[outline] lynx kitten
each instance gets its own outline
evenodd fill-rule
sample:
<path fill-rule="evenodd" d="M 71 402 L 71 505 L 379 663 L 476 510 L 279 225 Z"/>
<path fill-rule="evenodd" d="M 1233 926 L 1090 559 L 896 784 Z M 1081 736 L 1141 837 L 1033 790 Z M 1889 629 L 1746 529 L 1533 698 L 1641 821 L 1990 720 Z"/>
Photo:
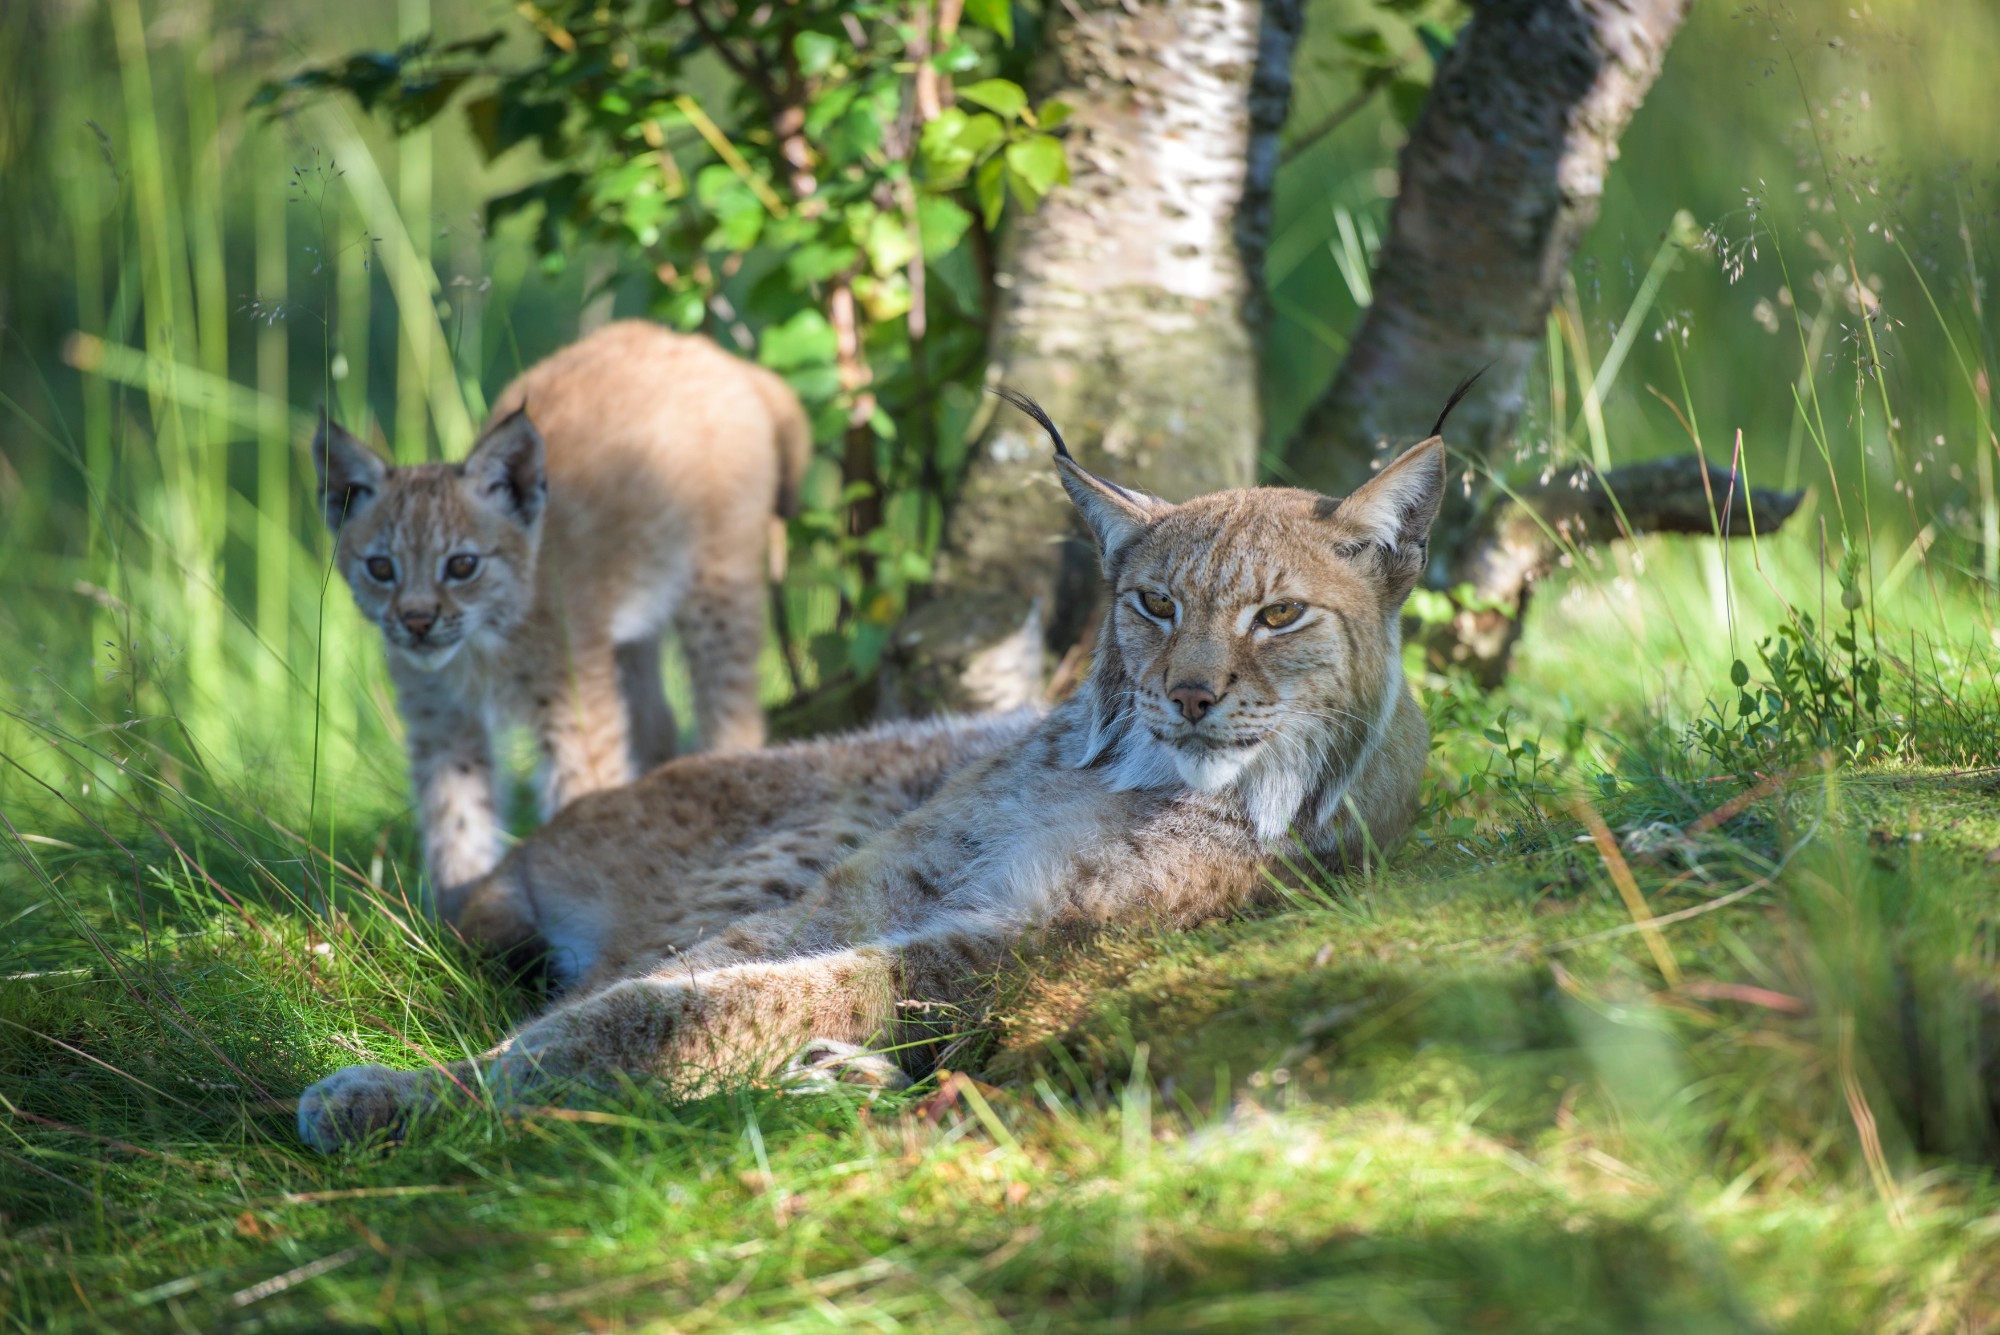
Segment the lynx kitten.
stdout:
<path fill-rule="evenodd" d="M 1426 564 L 1427 536 L 1445 488 L 1444 449 L 1435 437 L 1412 449 L 1344 500 L 1279 488 L 1230 491 L 1175 505 L 1115 485 L 1077 466 L 1040 410 L 1021 400 L 1056 440 L 1062 483 L 1095 536 L 1112 602 L 1085 687 L 1030 729 L 939 724 L 926 737 L 898 731 L 743 757 L 688 758 L 566 811 L 451 907 L 467 936 L 502 949 L 538 937 L 572 985 L 566 1000 L 479 1059 L 417 1072 L 350 1066 L 307 1090 L 297 1114 L 304 1139 L 328 1150 L 481 1088 L 501 1105 L 546 1101 L 566 1085 L 654 1075 L 689 1093 L 789 1066 L 803 1074 L 895 1084 L 900 1071 L 860 1045 L 892 1048 L 914 1066 L 985 1005 L 988 979 L 1039 935 L 1122 923 L 1195 924 L 1243 905 L 1299 847 L 1327 866 L 1354 866 L 1400 841 L 1415 813 L 1428 729 L 1401 675 L 1398 613 Z M 928 776 L 959 764 L 935 795 L 883 828 L 887 815 L 924 785 L 904 782 L 914 742 L 938 754 Z M 878 771 L 898 797 L 872 790 Z"/>
<path fill-rule="evenodd" d="M 720 751 L 756 748 L 765 738 L 755 674 L 765 623 L 766 544 L 774 512 L 789 515 L 811 444 L 799 401 L 776 375 L 725 353 L 708 341 L 633 320 L 611 324 L 529 369 L 502 393 L 486 431 L 462 463 L 393 467 L 340 427 L 323 422 L 314 446 L 323 515 L 337 535 L 336 560 L 363 614 L 382 629 L 405 723 L 425 861 L 440 894 L 491 872 L 500 853 L 491 726 L 508 716 L 528 720 L 543 750 L 542 808 L 545 818 L 583 794 L 619 785 L 672 755 L 676 727 L 661 687 L 660 638 L 669 625 L 678 632 L 692 675 L 698 730 L 705 746 Z"/>

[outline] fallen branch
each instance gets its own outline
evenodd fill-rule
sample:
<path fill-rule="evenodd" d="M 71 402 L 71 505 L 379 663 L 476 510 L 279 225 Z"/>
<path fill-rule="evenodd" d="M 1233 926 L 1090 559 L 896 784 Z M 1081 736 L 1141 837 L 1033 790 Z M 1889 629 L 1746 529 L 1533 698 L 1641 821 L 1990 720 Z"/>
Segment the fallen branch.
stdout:
<path fill-rule="evenodd" d="M 1588 545 L 1650 533 L 1701 534 L 1733 538 L 1774 532 L 1799 509 L 1804 493 L 1745 488 L 1731 471 L 1686 456 L 1618 467 L 1599 475 L 1586 472 L 1562 475 L 1526 489 L 1506 491 L 1478 517 L 1458 547 L 1449 583 L 1454 590 L 1469 586 L 1473 595 L 1448 624 L 1428 630 L 1423 638 L 1435 664 L 1464 666 L 1484 685 L 1496 686 L 1504 677 L 1533 586 L 1566 555 L 1575 556 Z"/>

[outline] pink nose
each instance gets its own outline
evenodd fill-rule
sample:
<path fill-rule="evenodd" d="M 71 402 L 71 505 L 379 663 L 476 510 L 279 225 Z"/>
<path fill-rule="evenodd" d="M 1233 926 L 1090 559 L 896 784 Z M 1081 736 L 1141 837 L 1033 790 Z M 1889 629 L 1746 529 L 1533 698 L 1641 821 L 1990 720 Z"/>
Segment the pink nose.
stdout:
<path fill-rule="evenodd" d="M 436 609 L 432 608 L 406 609 L 400 612 L 400 620 L 413 635 L 422 636 L 430 629 L 437 619 Z"/>
<path fill-rule="evenodd" d="M 1177 705 L 1183 717 L 1190 722 L 1199 722 L 1216 702 L 1216 695 L 1207 687 L 1192 683 L 1184 683 L 1173 688 L 1166 694 Z"/>

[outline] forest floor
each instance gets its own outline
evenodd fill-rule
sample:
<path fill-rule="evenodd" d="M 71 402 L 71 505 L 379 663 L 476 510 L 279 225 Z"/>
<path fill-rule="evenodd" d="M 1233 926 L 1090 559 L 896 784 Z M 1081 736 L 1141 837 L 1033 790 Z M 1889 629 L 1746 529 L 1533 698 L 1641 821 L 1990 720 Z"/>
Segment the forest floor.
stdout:
<path fill-rule="evenodd" d="M 332 896 L 300 891 L 327 862 L 218 781 L 172 774 L 142 785 L 117 822 L 16 775 L 0 808 L 13 854 L 0 885 L 0 1327 L 22 1330 L 721 1330 L 745 1328 L 1460 1331 L 1965 1330 L 2000 1326 L 2000 1185 L 1992 1178 L 2000 1046 L 1999 647 L 1981 616 L 1901 650 L 1865 632 L 1853 650 L 1815 640 L 1776 668 L 1740 643 L 1753 712 L 1745 716 L 1727 645 L 1694 645 L 1675 672 L 1650 673 L 1637 641 L 1610 652 L 1583 610 L 1549 601 L 1508 691 L 1477 698 L 1435 682 L 1424 692 L 1439 740 L 1425 826 L 1384 872 L 1338 879 L 1198 933 L 1127 933 L 1028 961 L 1008 982 L 1000 1020 L 971 1068 L 880 1099 L 746 1089 L 675 1107 L 643 1088 L 509 1118 L 485 1110 L 425 1120 L 405 1143 L 320 1158 L 296 1142 L 291 1101 L 313 1079 L 358 1060 L 414 1065 L 485 1045 L 535 1006 L 406 909 L 408 813 L 342 830 Z M 71 730 L 45 742 L 80 758 L 111 744 Z M 1880 674 L 1881 708 L 1864 707 L 1870 666 Z"/>

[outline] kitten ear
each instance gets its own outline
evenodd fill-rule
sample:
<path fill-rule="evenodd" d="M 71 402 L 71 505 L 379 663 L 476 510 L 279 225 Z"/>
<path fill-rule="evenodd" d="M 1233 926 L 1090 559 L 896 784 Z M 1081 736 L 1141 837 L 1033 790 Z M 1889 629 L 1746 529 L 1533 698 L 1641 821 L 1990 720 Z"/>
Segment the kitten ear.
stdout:
<path fill-rule="evenodd" d="M 1056 426 L 1039 404 L 1025 394 L 1005 386 L 996 386 L 990 391 L 1037 421 L 1054 445 L 1059 476 L 1070 500 L 1091 530 L 1099 552 L 1103 573 L 1109 579 L 1118 554 L 1143 532 L 1152 521 L 1171 508 L 1170 504 L 1148 494 L 1123 488 L 1082 468 L 1073 458 Z"/>
<path fill-rule="evenodd" d="M 1405 452 L 1359 489 L 1333 507 L 1329 519 L 1342 529 L 1343 549 L 1373 553 L 1377 570 L 1397 607 L 1409 594 L 1428 563 L 1428 535 L 1440 508 L 1446 480 L 1443 440 L 1435 435 Z"/>
<path fill-rule="evenodd" d="M 342 526 L 379 497 L 391 466 L 359 439 L 331 420 L 323 408 L 312 449 L 318 483 L 318 495 L 322 514 L 330 530 L 338 534 Z"/>
<path fill-rule="evenodd" d="M 531 526 L 539 519 L 547 498 L 544 441 L 530 419 L 525 405 L 498 422 L 483 435 L 460 468 L 477 498 L 509 515 L 524 526 Z"/>

